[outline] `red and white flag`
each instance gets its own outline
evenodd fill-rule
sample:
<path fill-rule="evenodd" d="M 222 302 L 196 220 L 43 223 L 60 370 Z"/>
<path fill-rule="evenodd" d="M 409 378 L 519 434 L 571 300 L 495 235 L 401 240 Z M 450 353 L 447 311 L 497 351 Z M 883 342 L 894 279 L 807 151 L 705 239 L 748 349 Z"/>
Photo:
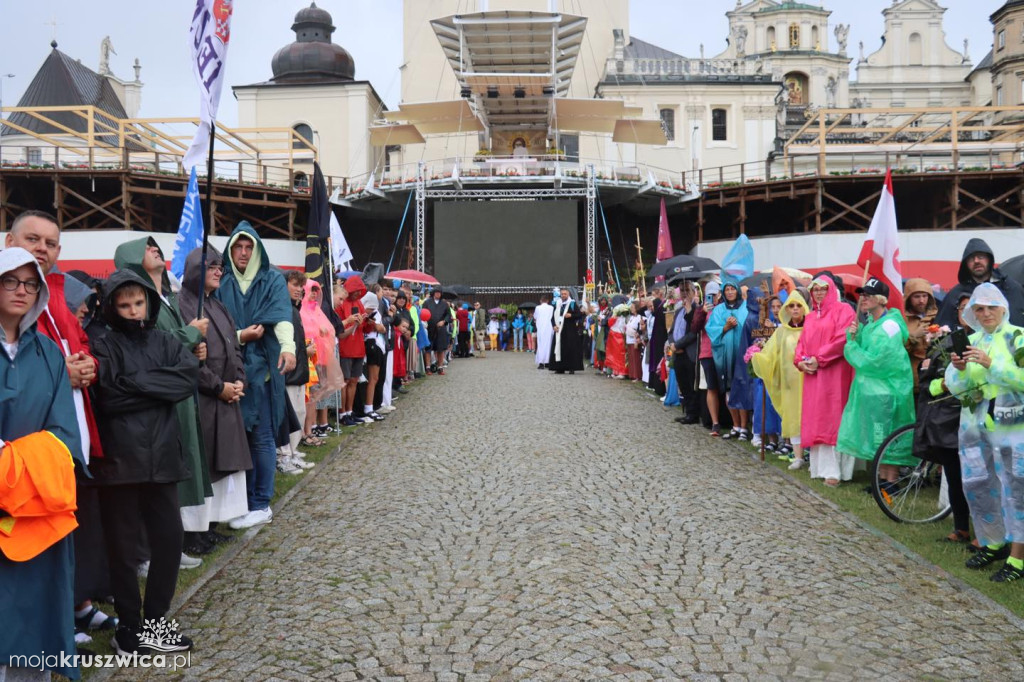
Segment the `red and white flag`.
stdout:
<path fill-rule="evenodd" d="M 205 160 L 209 151 L 211 129 L 215 121 L 223 84 L 233 5 L 233 0 L 196 0 L 193 19 L 190 29 L 190 46 L 193 71 L 201 91 L 200 110 L 200 124 L 193 141 L 183 160 L 183 168 L 188 171 L 197 164 Z"/>
<path fill-rule="evenodd" d="M 902 276 L 897 228 L 897 222 L 891 174 L 888 169 L 880 198 L 860 254 L 856 262 L 861 267 L 866 268 L 868 278 L 873 277 L 887 284 L 889 288 L 888 307 L 903 311 Z"/>
<path fill-rule="evenodd" d="M 656 259 L 657 263 L 670 258 L 674 256 L 669 229 L 669 226 L 664 198 L 661 198 L 658 239 Z"/>

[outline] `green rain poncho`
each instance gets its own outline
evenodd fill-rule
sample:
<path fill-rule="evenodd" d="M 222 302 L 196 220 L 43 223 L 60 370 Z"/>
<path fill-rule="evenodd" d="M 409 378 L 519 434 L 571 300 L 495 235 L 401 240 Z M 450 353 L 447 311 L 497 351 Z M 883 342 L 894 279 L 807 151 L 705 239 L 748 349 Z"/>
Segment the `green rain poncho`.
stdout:
<path fill-rule="evenodd" d="M 909 356 L 905 348 L 909 334 L 902 316 L 896 309 L 890 309 L 878 319 L 860 325 L 856 334 L 848 333 L 843 355 L 855 372 L 848 402 L 842 416 L 836 448 L 839 452 L 864 460 L 872 460 L 884 439 L 896 429 L 915 421 L 913 379 Z M 907 439 L 905 448 L 895 452 L 882 463 L 897 465 L 915 465 L 919 460 L 912 455 L 911 440 Z"/>

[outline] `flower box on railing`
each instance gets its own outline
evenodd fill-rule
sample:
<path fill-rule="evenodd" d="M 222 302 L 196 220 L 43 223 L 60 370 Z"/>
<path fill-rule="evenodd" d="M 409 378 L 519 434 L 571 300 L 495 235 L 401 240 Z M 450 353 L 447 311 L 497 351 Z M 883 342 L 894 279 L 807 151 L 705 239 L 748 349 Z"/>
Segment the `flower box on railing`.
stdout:
<path fill-rule="evenodd" d="M 753 177 L 755 178 L 749 178 L 745 180 L 745 183 L 748 184 L 757 183 L 761 183 L 765 181 L 761 178 Z"/>
<path fill-rule="evenodd" d="M 616 178 L 620 181 L 629 182 L 640 182 L 641 179 L 639 175 L 631 174 L 619 174 Z"/>

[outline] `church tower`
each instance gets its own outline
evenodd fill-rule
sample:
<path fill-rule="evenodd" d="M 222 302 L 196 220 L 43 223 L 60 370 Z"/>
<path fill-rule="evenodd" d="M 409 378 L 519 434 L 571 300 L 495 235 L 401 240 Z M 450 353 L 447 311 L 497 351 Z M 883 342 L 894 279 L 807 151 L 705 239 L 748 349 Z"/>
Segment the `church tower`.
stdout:
<path fill-rule="evenodd" d="M 298 172 L 292 182 L 299 187 L 307 185 L 312 172 L 312 158 L 307 144 L 318 148 L 320 166 L 326 175 L 352 177 L 364 175 L 372 171 L 384 150 L 370 146 L 368 130 L 374 120 L 382 117 L 385 106 L 369 81 L 356 80 L 356 65 L 351 53 L 331 41 L 334 27 L 331 15 L 314 3 L 296 12 L 291 28 L 295 33 L 295 40 L 277 51 L 271 59 L 272 77 L 266 82 L 232 87 L 238 103 L 239 128 L 291 128 L 301 140 L 294 140 L 291 153 L 297 164 L 306 166 L 307 173 Z M 288 155 L 288 150 L 277 150 L 277 154 Z M 273 183 L 283 179 L 267 178 Z"/>

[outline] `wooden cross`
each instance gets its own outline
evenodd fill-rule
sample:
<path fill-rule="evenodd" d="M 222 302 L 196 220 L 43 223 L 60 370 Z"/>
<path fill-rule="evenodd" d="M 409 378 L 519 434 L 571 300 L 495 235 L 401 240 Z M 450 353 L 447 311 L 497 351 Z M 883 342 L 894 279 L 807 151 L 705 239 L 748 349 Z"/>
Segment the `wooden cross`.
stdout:
<path fill-rule="evenodd" d="M 645 281 L 645 271 L 642 259 L 642 248 L 640 238 L 639 228 L 636 228 L 637 243 L 636 244 L 637 253 L 636 272 L 636 276 L 637 284 L 641 292 L 641 297 L 646 295 Z"/>

